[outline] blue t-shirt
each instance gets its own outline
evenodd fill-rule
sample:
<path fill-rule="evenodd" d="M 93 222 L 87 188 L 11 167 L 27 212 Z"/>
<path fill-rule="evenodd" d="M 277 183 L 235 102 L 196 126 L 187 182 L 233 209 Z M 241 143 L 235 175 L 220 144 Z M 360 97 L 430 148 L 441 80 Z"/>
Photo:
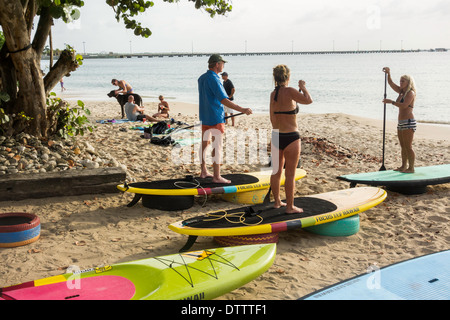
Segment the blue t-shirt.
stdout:
<path fill-rule="evenodd" d="M 199 118 L 203 125 L 214 125 L 225 122 L 224 115 L 224 109 L 221 100 L 229 98 L 221 82 L 219 75 L 212 70 L 208 70 L 207 72 L 200 76 L 198 80 L 199 100 Z"/>

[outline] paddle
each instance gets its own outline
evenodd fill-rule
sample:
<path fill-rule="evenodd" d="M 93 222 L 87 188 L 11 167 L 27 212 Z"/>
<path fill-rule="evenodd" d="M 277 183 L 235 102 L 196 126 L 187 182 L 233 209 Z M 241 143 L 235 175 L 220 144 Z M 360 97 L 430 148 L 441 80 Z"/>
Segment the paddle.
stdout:
<path fill-rule="evenodd" d="M 188 129 L 201 125 L 201 123 L 200 123 L 186 127 L 179 128 L 181 127 L 179 127 L 167 134 L 163 137 L 160 139 L 165 139 L 171 137 L 172 134 Z M 226 119 L 237 116 L 244 114 L 245 113 L 236 113 L 238 114 L 229 115 L 231 116 L 224 117 L 224 119 Z"/>
<path fill-rule="evenodd" d="M 176 129 L 178 130 L 183 130 L 188 129 L 201 125 L 201 123 L 193 125 L 187 127 L 179 128 Z M 226 119 L 231 118 L 237 116 L 245 114 L 243 113 L 236 113 L 238 114 L 233 114 L 229 116 L 223 118 Z"/>
<path fill-rule="evenodd" d="M 382 165 L 379 171 L 386 171 L 385 164 L 384 166 L 385 148 L 385 134 L 386 116 L 386 103 L 384 103 L 384 107 L 383 126 L 383 139 L 382 158 Z M 387 95 L 386 90 L 387 92 L 387 74 L 385 71 L 385 84 L 384 95 L 384 99 L 386 99 Z"/>

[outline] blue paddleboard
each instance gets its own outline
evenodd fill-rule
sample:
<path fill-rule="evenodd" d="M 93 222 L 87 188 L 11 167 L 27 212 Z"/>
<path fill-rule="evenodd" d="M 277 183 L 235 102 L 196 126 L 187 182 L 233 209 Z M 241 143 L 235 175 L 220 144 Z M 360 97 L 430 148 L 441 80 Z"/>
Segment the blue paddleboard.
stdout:
<path fill-rule="evenodd" d="M 301 298 L 303 300 L 446 300 L 450 299 L 450 250 L 435 253 L 394 264 L 380 269 L 372 268 L 365 274 L 352 278 L 331 286 L 312 293 Z"/>

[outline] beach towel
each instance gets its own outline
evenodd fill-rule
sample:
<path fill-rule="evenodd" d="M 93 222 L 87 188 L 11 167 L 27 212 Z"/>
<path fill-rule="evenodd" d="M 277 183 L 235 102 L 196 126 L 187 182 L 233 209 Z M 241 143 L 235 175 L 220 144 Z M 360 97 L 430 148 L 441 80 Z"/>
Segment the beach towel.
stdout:
<path fill-rule="evenodd" d="M 98 123 L 105 124 L 118 124 L 130 122 L 134 122 L 127 119 L 110 119 L 108 120 L 99 120 L 95 121 Z"/>

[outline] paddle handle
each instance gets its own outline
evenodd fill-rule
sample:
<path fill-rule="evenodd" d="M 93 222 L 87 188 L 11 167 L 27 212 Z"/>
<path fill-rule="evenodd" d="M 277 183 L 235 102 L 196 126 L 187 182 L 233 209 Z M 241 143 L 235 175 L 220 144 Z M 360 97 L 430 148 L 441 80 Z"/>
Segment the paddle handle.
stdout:
<path fill-rule="evenodd" d="M 233 114 L 229 116 L 223 118 L 226 119 L 231 118 L 237 116 L 245 114 L 241 112 L 242 113 Z"/>
<path fill-rule="evenodd" d="M 188 129 L 201 125 L 201 123 L 200 123 L 186 127 L 182 128 L 177 128 L 178 131 L 178 129 L 180 130 L 184 130 Z M 243 113 L 236 113 L 238 114 L 233 114 L 229 116 L 223 118 L 226 119 L 237 116 L 245 114 Z M 169 135 L 173 133 L 174 132 L 176 131 L 172 131 Z"/>

